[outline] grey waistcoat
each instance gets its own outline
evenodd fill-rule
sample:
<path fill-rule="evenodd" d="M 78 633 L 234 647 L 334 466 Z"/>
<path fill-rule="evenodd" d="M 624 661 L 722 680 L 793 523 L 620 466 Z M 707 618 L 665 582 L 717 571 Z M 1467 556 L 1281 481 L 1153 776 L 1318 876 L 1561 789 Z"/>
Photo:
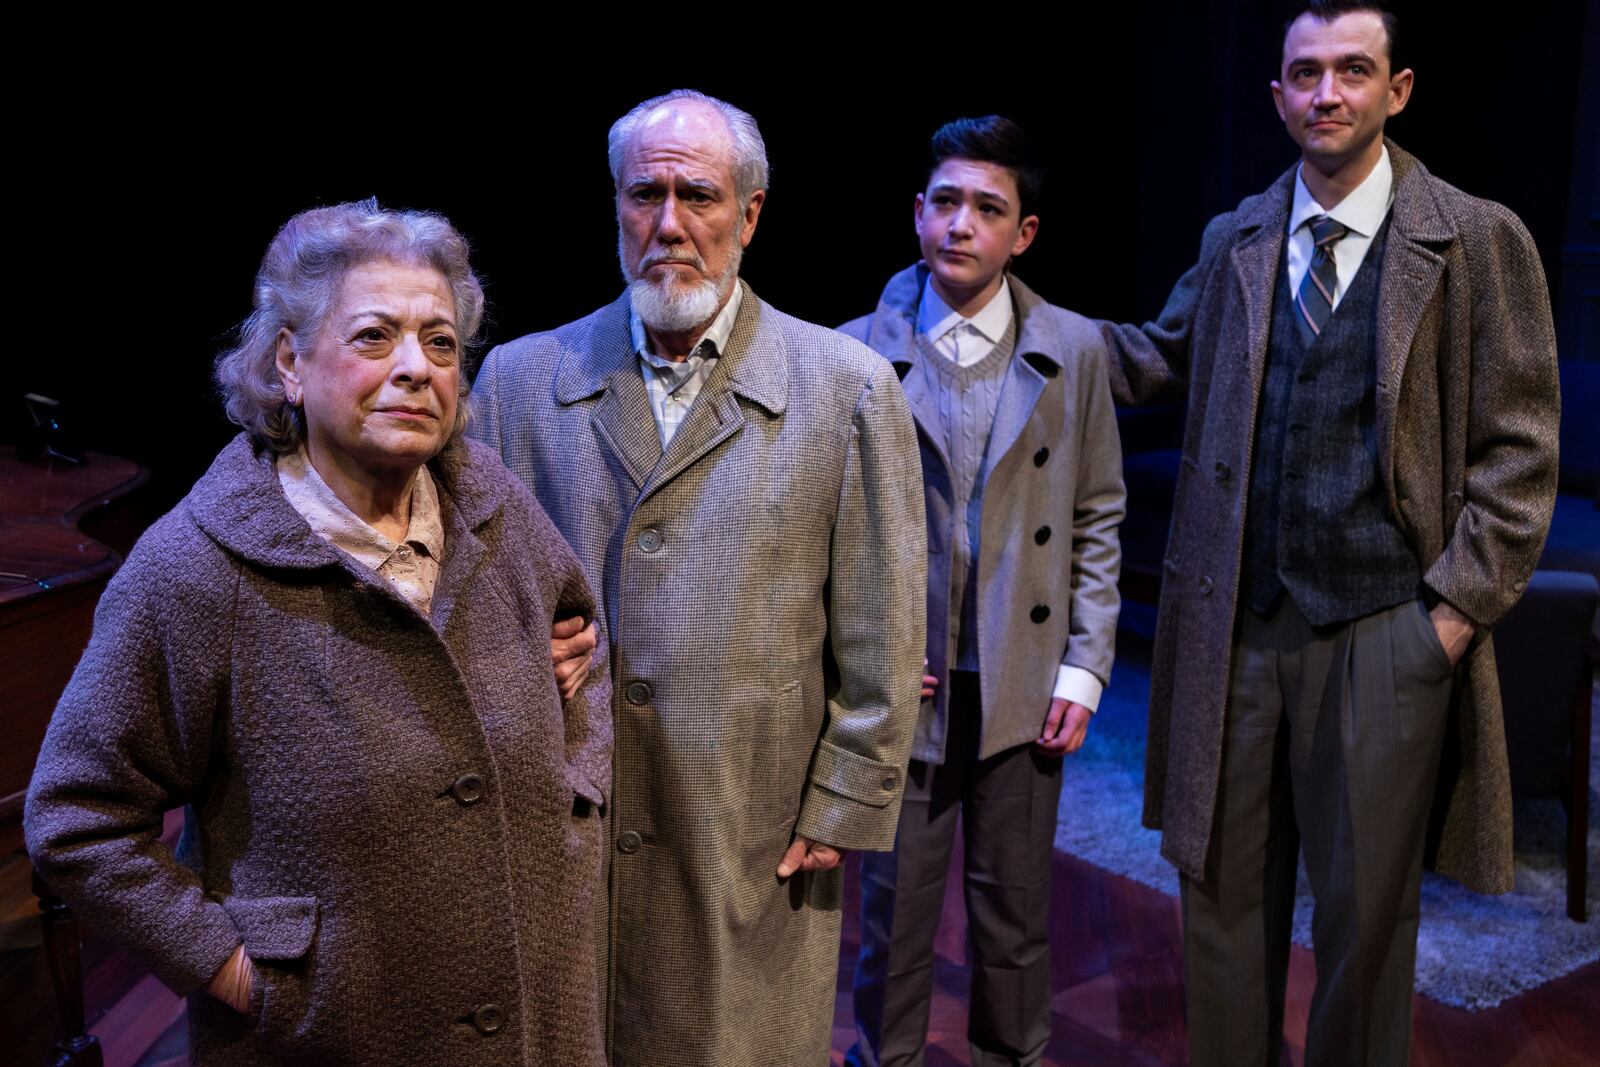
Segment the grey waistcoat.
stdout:
<path fill-rule="evenodd" d="M 1344 622 L 1416 597 L 1422 580 L 1418 562 L 1388 510 L 1379 474 L 1375 408 L 1377 295 L 1390 222 L 1385 219 L 1351 285 L 1320 334 L 1305 344 L 1286 269 L 1278 274 L 1246 522 L 1241 595 L 1252 609 L 1265 614 L 1285 590 L 1314 626 Z"/>

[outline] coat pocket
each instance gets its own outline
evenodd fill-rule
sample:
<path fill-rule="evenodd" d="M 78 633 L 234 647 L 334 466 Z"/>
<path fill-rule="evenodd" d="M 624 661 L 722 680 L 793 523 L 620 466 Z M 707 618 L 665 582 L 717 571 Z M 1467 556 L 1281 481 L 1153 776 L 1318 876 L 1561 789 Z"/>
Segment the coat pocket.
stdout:
<path fill-rule="evenodd" d="M 230 897 L 222 905 L 239 930 L 254 969 L 248 1020 L 263 1049 L 291 1049 L 309 1027 L 309 993 L 306 987 L 306 959 L 316 938 L 319 916 L 318 901 L 313 897 Z M 287 1027 L 288 1034 L 276 1034 L 278 1017 L 300 1020 Z"/>
<path fill-rule="evenodd" d="M 222 902 L 224 909 L 239 929 L 248 955 L 253 960 L 287 961 L 301 959 L 309 950 L 316 933 L 318 914 L 318 901 L 313 897 L 230 897 Z"/>

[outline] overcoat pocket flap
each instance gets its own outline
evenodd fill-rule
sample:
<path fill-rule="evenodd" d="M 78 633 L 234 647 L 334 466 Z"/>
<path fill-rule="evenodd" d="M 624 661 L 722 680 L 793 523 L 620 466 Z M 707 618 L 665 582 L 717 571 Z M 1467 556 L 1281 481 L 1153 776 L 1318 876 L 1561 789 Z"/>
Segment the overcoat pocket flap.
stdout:
<path fill-rule="evenodd" d="M 574 764 L 566 766 L 565 775 L 569 786 L 576 797 L 581 798 L 598 807 L 603 807 L 607 801 L 606 791 L 603 787 L 592 782 L 588 774 Z"/>
<path fill-rule="evenodd" d="M 903 769 L 846 750 L 824 740 L 818 746 L 812 769 L 812 784 L 872 807 L 885 807 L 896 797 L 902 784 Z"/>
<path fill-rule="evenodd" d="M 269 960 L 291 960 L 303 957 L 310 947 L 316 931 L 318 904 L 314 897 L 272 897 L 258 898 L 232 897 L 223 901 L 223 907 L 240 931 L 248 954 L 251 958 Z"/>

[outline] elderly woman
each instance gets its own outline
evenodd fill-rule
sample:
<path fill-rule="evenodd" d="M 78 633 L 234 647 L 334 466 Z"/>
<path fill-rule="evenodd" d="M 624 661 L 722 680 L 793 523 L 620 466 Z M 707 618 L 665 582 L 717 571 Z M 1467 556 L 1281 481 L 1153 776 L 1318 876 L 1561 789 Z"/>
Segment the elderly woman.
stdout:
<path fill-rule="evenodd" d="M 483 300 L 461 237 L 439 216 L 381 211 L 373 201 L 303 212 L 272 241 L 256 281 L 255 311 L 216 368 L 230 417 L 244 428 L 180 504 L 141 538 L 101 599 L 90 644 L 55 713 L 26 802 L 29 854 L 53 888 L 189 998 L 190 1058 L 199 1063 L 601 1064 L 591 927 L 600 868 L 597 808 L 609 787 L 610 703 L 602 669 L 564 702 L 551 662 L 552 621 L 594 611 L 581 568 L 543 512 L 494 454 L 464 439 L 462 349 L 478 327 Z M 177 857 L 159 842 L 163 811 L 189 805 Z"/>

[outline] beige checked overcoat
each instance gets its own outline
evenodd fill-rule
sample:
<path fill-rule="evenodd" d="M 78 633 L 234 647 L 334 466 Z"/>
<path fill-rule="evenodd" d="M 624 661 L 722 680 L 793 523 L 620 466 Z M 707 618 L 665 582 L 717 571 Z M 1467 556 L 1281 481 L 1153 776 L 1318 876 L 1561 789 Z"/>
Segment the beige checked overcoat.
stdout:
<path fill-rule="evenodd" d="M 573 546 L 601 595 L 614 659 L 614 794 L 608 813 L 610 902 L 602 950 L 609 976 L 607 1028 L 613 1067 L 822 1064 L 829 1054 L 840 928 L 841 870 L 777 880 L 775 869 L 795 833 L 848 849 L 891 848 L 918 699 L 924 642 L 925 534 L 917 441 L 903 394 L 890 364 L 853 339 L 777 312 L 747 290 L 726 350 L 664 454 L 630 335 L 627 295 L 578 322 L 491 351 L 475 384 L 475 435 L 492 445 L 533 490 Z"/>
<path fill-rule="evenodd" d="M 1387 141 L 1394 172 L 1394 198 L 1379 299 L 1376 398 L 1380 474 L 1389 507 L 1422 565 L 1426 586 L 1486 628 L 1517 602 L 1539 556 L 1554 504 L 1559 406 L 1555 342 L 1545 281 L 1537 251 L 1521 222 L 1503 206 L 1472 197 L 1432 176 L 1416 158 Z M 1201 879 L 1215 810 L 1247 495 L 1275 284 L 1296 174 L 1293 167 L 1268 189 L 1209 222 L 1198 263 L 1179 281 L 1158 319 L 1143 328 L 1105 323 L 1114 396 L 1121 402 L 1140 402 L 1187 388 L 1189 409 L 1166 560 L 1154 655 L 1145 788 L 1145 822 L 1163 830 L 1162 853 L 1189 876 Z M 1493 649 L 1486 629 L 1473 641 L 1460 668 L 1430 838 L 1437 869 L 1480 891 L 1507 892 L 1512 878 L 1510 785 Z"/>

